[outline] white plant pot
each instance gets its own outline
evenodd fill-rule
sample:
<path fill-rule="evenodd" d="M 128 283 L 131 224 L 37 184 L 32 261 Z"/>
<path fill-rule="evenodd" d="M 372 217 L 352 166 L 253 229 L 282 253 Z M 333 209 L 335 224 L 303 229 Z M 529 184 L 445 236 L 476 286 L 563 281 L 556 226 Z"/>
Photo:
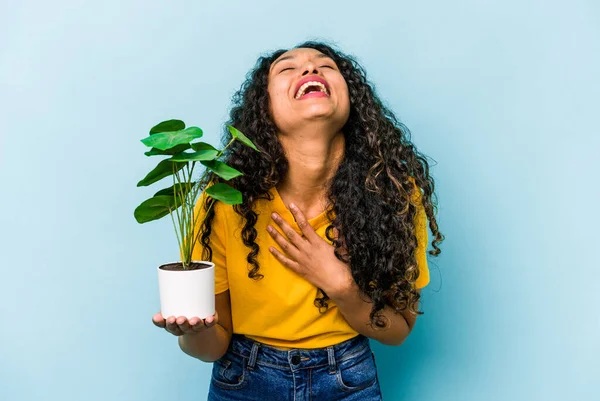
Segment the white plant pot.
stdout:
<path fill-rule="evenodd" d="M 194 261 L 191 263 L 198 263 L 208 266 L 204 268 L 192 270 L 165 270 L 165 266 L 172 266 L 179 262 L 165 264 L 158 267 L 158 278 L 161 313 L 165 319 L 171 316 L 179 317 L 183 316 L 189 319 L 193 317 L 206 318 L 215 314 L 214 273 L 214 263 L 203 261 Z"/>

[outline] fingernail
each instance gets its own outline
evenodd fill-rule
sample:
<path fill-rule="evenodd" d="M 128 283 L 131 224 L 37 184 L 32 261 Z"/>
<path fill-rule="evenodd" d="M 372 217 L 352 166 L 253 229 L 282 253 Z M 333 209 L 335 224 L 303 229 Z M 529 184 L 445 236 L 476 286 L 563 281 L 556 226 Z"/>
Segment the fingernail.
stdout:
<path fill-rule="evenodd" d="M 297 206 L 293 203 L 289 203 L 291 204 L 289 205 L 291 209 L 295 209 L 296 207 Z"/>
<path fill-rule="evenodd" d="M 272 216 L 273 219 L 276 220 L 277 220 L 279 216 L 278 215 L 277 213 L 273 213 Z"/>
<path fill-rule="evenodd" d="M 271 226 L 267 226 L 267 231 L 269 232 L 273 232 L 273 228 Z"/>

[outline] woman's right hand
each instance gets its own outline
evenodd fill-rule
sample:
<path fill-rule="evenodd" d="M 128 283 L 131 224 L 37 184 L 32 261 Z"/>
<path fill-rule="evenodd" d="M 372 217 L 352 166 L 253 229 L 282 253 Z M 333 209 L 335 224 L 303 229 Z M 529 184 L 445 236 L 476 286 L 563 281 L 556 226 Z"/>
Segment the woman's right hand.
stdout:
<path fill-rule="evenodd" d="M 216 325 L 218 321 L 218 313 L 215 311 L 215 315 L 207 317 L 206 319 L 201 319 L 197 317 L 193 317 L 188 320 L 186 317 L 182 316 L 177 317 L 173 316 L 170 316 L 165 319 L 160 312 L 153 316 L 152 320 L 155 325 L 160 328 L 163 328 L 170 333 L 176 336 L 181 336 L 185 334 L 198 334 Z"/>

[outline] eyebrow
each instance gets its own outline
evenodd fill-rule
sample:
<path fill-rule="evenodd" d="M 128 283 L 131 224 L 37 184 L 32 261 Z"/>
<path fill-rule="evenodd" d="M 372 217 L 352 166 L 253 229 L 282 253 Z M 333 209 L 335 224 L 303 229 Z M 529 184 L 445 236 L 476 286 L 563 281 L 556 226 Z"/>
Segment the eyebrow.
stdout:
<path fill-rule="evenodd" d="M 271 69 L 273 69 L 277 63 L 288 60 L 293 59 L 296 57 L 294 56 L 289 55 L 289 56 L 282 57 L 277 60 L 271 65 Z M 315 57 L 320 58 L 331 58 L 325 54 L 321 53 L 320 53 Z"/>

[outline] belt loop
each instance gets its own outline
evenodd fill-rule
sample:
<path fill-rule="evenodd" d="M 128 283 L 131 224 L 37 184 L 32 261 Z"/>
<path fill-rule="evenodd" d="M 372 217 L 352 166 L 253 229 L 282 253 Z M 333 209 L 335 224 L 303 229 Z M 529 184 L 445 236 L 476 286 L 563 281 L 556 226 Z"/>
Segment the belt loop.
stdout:
<path fill-rule="evenodd" d="M 248 369 L 253 370 L 255 366 L 257 359 L 258 352 L 260 344 L 257 341 L 253 342 L 248 365 Z"/>
<path fill-rule="evenodd" d="M 328 358 L 329 368 L 330 369 L 329 373 L 331 374 L 335 374 L 337 369 L 336 366 L 336 362 L 334 350 L 333 346 L 328 346 L 330 347 L 327 347 Z"/>

